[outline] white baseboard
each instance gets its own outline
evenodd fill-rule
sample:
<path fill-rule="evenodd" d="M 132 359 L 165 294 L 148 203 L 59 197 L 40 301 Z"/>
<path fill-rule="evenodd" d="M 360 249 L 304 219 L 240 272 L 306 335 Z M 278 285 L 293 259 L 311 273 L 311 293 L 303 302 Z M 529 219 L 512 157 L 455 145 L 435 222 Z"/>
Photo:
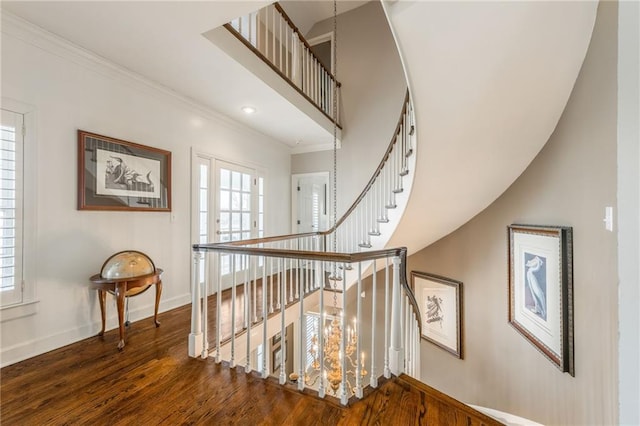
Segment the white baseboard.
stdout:
<path fill-rule="evenodd" d="M 0 367 L 4 367 L 24 360 L 79 341 L 96 335 L 100 330 L 101 326 L 99 322 L 93 322 L 69 329 L 53 334 L 34 339 L 9 347 L 0 349 Z M 162 300 L 159 308 L 159 312 L 164 312 L 191 303 L 191 296 L 189 293 L 166 300 Z M 137 308 L 129 313 L 130 321 L 134 322 L 143 319 L 153 317 L 153 305 L 148 305 Z M 115 312 L 107 318 L 106 325 L 107 330 L 115 329 L 118 325 Z M 187 335 L 185 335 L 185 348 L 186 344 Z"/>

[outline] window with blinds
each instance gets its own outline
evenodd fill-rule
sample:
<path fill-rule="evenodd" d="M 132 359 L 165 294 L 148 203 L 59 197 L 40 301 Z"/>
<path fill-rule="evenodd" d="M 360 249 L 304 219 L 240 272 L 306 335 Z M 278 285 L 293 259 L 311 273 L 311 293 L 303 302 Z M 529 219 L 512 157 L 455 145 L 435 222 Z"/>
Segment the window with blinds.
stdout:
<path fill-rule="evenodd" d="M 306 346 L 306 358 L 305 371 L 307 371 L 315 359 L 312 355 L 313 340 L 313 336 L 318 337 L 319 329 L 320 318 L 318 314 L 308 313 L 305 316 Z M 317 345 L 314 349 L 317 357 L 319 358 Z"/>
<path fill-rule="evenodd" d="M 0 304 L 4 306 L 21 303 L 23 298 L 23 278 L 22 269 L 23 235 L 23 144 L 24 119 L 23 115 L 3 109 L 1 117 L 0 166 L 0 229 L 1 235 L 0 258 Z"/>

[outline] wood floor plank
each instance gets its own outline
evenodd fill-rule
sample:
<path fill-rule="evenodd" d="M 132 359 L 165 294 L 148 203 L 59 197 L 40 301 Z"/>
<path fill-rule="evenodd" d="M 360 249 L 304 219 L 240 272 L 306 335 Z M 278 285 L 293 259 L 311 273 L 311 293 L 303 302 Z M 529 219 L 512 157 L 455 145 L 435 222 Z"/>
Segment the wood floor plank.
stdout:
<path fill-rule="evenodd" d="M 320 398 L 308 389 L 301 393 L 291 384 L 280 386 L 275 378 L 264 380 L 255 372 L 245 373 L 243 368 L 230 369 L 226 363 L 216 364 L 213 359 L 194 359 L 187 356 L 187 338 L 190 326 L 190 307 L 186 306 L 160 314 L 161 327 L 157 329 L 150 318 L 134 323 L 127 330 L 126 345 L 122 352 L 117 350 L 118 330 L 111 330 L 101 337 L 93 337 L 4 368 L 0 370 L 0 422 L 3 426 L 80 425 L 210 425 L 344 425 L 479 424 L 492 425 L 499 424 L 484 416 L 476 416 L 463 405 L 412 379 L 403 376 L 383 381 L 377 390 L 366 389 L 363 400 L 351 400 L 348 407 L 343 407 L 332 397 Z M 227 330 L 231 332 L 230 321 Z"/>

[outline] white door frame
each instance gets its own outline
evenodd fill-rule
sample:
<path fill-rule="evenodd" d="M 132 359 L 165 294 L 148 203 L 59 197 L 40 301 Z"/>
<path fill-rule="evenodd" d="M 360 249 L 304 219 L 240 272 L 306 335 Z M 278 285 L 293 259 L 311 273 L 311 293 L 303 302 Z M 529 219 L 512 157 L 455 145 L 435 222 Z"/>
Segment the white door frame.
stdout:
<path fill-rule="evenodd" d="M 335 54 L 334 32 L 331 31 L 313 38 L 306 41 L 312 46 L 328 41 L 332 42 L 331 43 L 331 74 L 335 74 L 335 64 L 333 63 Z"/>

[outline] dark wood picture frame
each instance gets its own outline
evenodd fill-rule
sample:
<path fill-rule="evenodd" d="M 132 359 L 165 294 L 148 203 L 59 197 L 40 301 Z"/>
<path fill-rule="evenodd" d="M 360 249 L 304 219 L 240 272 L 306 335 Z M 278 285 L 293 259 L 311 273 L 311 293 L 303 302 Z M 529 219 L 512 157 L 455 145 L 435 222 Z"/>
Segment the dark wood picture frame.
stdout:
<path fill-rule="evenodd" d="M 277 332 L 272 338 L 272 346 L 275 345 L 276 345 L 281 342 L 281 332 Z"/>
<path fill-rule="evenodd" d="M 574 358 L 573 304 L 573 273 L 572 228 L 564 226 L 514 225 L 508 226 L 509 315 L 509 323 L 555 365 L 562 371 L 575 377 Z"/>
<path fill-rule="evenodd" d="M 78 129 L 78 210 L 160 211 L 171 212 L 171 152 L 164 150 L 117 139 L 85 131 Z"/>
<path fill-rule="evenodd" d="M 420 309 L 421 333 L 422 338 L 445 350 L 458 358 L 463 359 L 463 303 L 462 298 L 463 284 L 459 281 L 433 274 L 415 271 L 411 271 L 411 285 Z"/>

